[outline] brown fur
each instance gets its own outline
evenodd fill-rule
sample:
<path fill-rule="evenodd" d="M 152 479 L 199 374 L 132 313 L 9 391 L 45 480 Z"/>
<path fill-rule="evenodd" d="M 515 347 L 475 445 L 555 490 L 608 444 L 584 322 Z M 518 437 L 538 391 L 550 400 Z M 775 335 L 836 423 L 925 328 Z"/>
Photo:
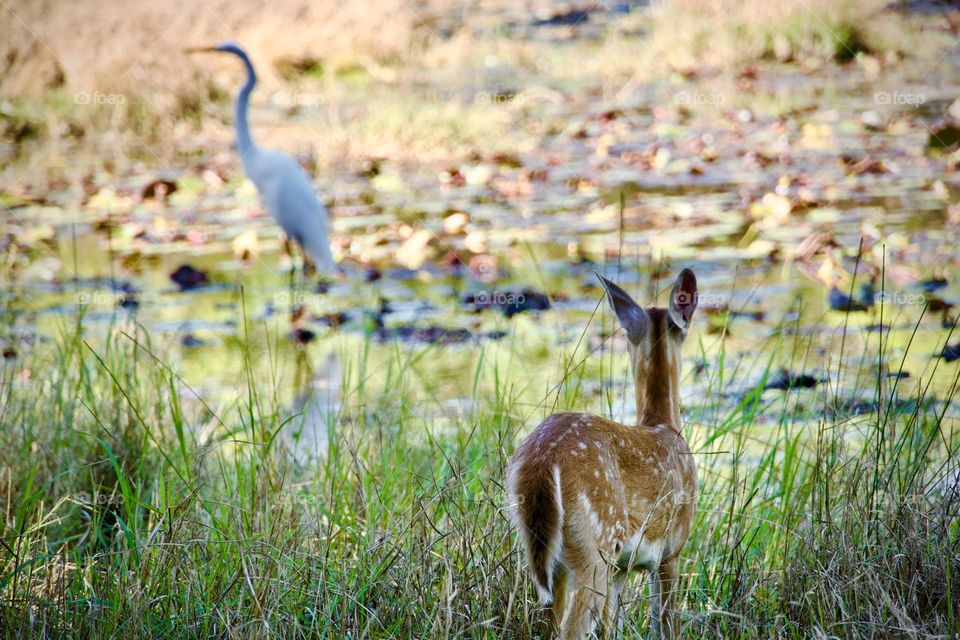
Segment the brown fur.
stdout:
<path fill-rule="evenodd" d="M 553 560 L 550 553 L 551 538 L 561 525 L 560 518 L 560 507 L 555 499 L 556 489 L 554 479 L 550 470 L 532 466 L 523 478 L 525 500 L 517 505 L 520 522 L 527 523 L 525 530 L 526 543 L 530 569 L 536 581 L 543 589 L 545 593 L 550 593 L 553 582 Z"/>
<path fill-rule="evenodd" d="M 687 539 L 695 511 L 697 478 L 694 460 L 680 432 L 679 397 L 680 349 L 685 330 L 677 326 L 667 309 L 649 309 L 643 338 L 629 349 L 635 374 L 638 425 L 629 426 L 584 413 L 559 413 L 546 418 L 517 449 L 509 465 L 508 490 L 527 555 L 530 570 L 543 601 L 553 603 L 554 616 L 563 638 L 584 638 L 597 623 L 609 623 L 628 573 L 636 568 L 650 571 L 654 604 L 652 630 L 656 637 L 673 637 L 675 631 L 669 611 L 676 585 L 678 555 Z M 573 578 L 574 590 L 570 611 L 565 606 L 568 576 Z"/>

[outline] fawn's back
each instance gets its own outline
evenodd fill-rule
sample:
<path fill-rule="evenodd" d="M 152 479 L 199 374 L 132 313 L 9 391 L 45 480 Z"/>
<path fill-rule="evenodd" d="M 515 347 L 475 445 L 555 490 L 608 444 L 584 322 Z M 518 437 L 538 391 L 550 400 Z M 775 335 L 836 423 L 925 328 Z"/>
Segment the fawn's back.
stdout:
<path fill-rule="evenodd" d="M 695 510 L 697 480 L 695 462 L 680 432 L 679 396 L 680 352 L 696 302 L 696 281 L 692 271 L 684 270 L 674 284 L 669 309 L 642 309 L 620 288 L 604 279 L 608 297 L 618 319 L 626 331 L 635 384 L 638 424 L 629 426 L 585 413 L 560 413 L 548 416 L 518 448 L 508 467 L 508 493 L 534 581 L 543 603 L 551 603 L 563 637 L 583 637 L 612 611 L 629 571 L 643 568 L 653 572 L 652 588 L 656 591 L 653 634 L 673 636 L 668 610 L 676 579 L 677 557 L 688 537 Z M 575 587 L 572 608 L 565 612 L 565 602 L 571 576 Z"/>

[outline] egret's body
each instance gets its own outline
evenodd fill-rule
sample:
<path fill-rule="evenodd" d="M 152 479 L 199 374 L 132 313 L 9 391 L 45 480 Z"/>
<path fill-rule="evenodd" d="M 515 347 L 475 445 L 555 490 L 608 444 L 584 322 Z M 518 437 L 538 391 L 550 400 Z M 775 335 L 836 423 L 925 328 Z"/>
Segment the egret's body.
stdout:
<path fill-rule="evenodd" d="M 325 272 L 334 268 L 334 261 L 330 250 L 327 212 L 307 174 L 295 160 L 281 151 L 262 148 L 253 143 L 248 121 L 248 103 L 257 79 L 253 65 L 245 51 L 236 44 L 223 43 L 212 50 L 234 54 L 242 60 L 247 70 L 247 79 L 237 98 L 235 125 L 237 136 L 237 147 L 245 174 L 255 184 L 263 204 L 289 237 L 297 242 L 320 270 Z"/>

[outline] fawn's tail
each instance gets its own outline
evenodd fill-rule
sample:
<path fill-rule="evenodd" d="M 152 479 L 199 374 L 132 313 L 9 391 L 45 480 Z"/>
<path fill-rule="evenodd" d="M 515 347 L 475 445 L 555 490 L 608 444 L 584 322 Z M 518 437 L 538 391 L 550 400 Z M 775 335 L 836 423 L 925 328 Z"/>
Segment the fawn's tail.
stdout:
<path fill-rule="evenodd" d="M 554 571 L 560 555 L 562 539 L 563 508 L 559 467 L 554 465 L 550 473 L 544 473 L 534 465 L 526 466 L 520 464 L 511 475 L 510 492 L 515 508 L 516 524 L 525 548 L 529 569 L 533 577 L 541 602 L 549 605 L 552 601 Z"/>

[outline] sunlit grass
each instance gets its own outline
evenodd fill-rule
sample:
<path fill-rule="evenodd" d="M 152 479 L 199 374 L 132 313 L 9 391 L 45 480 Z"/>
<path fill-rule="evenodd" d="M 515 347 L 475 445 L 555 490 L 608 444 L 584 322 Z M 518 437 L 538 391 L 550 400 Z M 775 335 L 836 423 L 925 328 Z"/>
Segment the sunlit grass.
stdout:
<path fill-rule="evenodd" d="M 55 340 L 3 369 L 0 455 L 4 516 L 0 540 L 0 627 L 8 637 L 69 635 L 356 637 L 544 637 L 545 626 L 504 512 L 503 468 L 517 440 L 556 405 L 606 411 L 619 401 L 609 385 L 598 397 L 583 382 L 596 374 L 621 380 L 622 356 L 569 345 L 535 390 L 528 373 L 510 366 L 519 342 L 488 347 L 456 373 L 468 395 L 452 413 L 424 398 L 422 382 L 439 347 L 401 347 L 343 352 L 340 410 L 326 417 L 327 451 L 311 462 L 295 462 L 291 433 L 301 420 L 290 415 L 275 367 L 276 351 L 263 346 L 256 323 L 246 323 L 238 345 L 244 382 L 233 401 L 209 407 L 164 362 L 142 330 L 118 327 L 102 339 L 84 339 L 80 319 Z M 686 433 L 697 453 L 701 487 L 697 520 L 682 563 L 681 617 L 687 637 L 854 636 L 907 632 L 924 637 L 957 632 L 958 510 L 958 440 L 940 402 L 884 403 L 872 414 L 828 416 L 829 396 L 803 391 L 769 394 L 747 387 L 732 405 L 721 398 L 738 388 L 745 371 L 726 370 L 724 353 L 702 343 L 688 345 L 688 355 L 701 350 L 707 366 L 702 374 L 687 372 L 685 385 L 697 378 L 705 391 L 687 410 Z M 637 637 L 646 627 L 643 581 L 637 580 L 624 612 L 626 637 Z M 776 340 L 755 355 L 751 372 L 767 369 L 780 345 Z M 885 382 L 881 397 L 897 398 L 901 393 Z M 866 384 L 856 392 L 869 400 L 876 391 Z M 804 345 L 790 347 L 802 366 Z"/>

